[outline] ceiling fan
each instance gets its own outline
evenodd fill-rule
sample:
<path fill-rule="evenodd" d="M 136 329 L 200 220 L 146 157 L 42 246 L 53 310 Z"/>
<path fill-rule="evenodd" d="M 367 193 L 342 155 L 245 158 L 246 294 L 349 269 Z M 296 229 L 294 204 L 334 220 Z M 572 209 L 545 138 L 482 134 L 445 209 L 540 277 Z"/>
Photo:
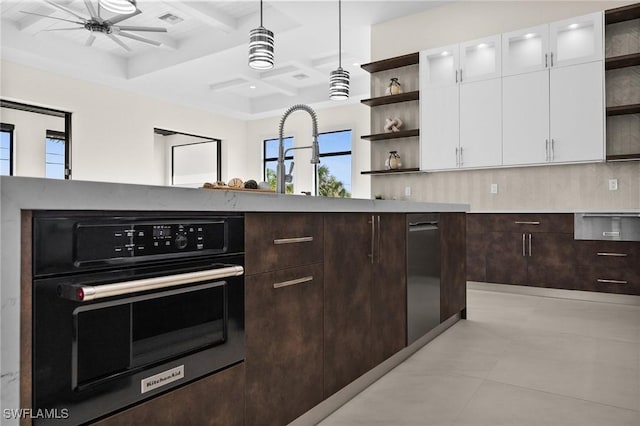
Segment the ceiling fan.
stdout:
<path fill-rule="evenodd" d="M 101 16 L 101 7 L 99 1 L 96 9 L 90 0 L 83 0 L 89 15 L 89 19 L 80 15 L 74 11 L 66 7 L 49 0 L 45 0 L 45 2 L 73 16 L 77 20 L 65 19 L 27 11 L 19 11 L 23 13 L 72 23 L 81 25 L 79 27 L 48 29 L 43 31 L 67 31 L 87 29 L 91 33 L 85 44 L 87 46 L 91 46 L 94 42 L 96 38 L 95 33 L 101 33 L 108 37 L 121 47 L 127 51 L 133 50 L 119 38 L 117 36 L 128 38 L 160 47 L 161 43 L 126 31 L 143 32 L 167 32 L 167 28 L 157 27 L 130 26 L 116 25 L 124 20 L 140 14 L 140 10 L 136 8 L 135 12 L 128 14 L 121 14 L 105 19 Z"/>

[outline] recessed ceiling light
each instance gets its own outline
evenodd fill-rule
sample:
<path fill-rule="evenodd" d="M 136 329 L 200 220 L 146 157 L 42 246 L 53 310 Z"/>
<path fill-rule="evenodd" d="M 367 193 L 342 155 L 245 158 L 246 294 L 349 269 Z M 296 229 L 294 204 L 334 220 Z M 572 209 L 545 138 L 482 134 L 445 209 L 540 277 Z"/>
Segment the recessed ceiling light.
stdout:
<path fill-rule="evenodd" d="M 444 51 L 440 54 L 443 56 L 445 56 L 449 55 L 449 52 L 448 51 Z"/>
<path fill-rule="evenodd" d="M 524 35 L 525 40 L 526 39 L 530 39 L 536 36 L 536 34 L 532 33 L 528 33 Z"/>
<path fill-rule="evenodd" d="M 184 19 L 178 16 L 171 13 L 167 13 L 157 18 L 159 19 L 170 24 L 174 25 L 184 21 Z"/>
<path fill-rule="evenodd" d="M 488 47 L 488 44 L 484 43 L 481 43 L 477 45 L 477 48 L 482 49 Z"/>
<path fill-rule="evenodd" d="M 361 64 L 357 62 L 353 62 L 355 63 L 351 64 L 355 67 L 359 67 Z"/>
<path fill-rule="evenodd" d="M 256 89 L 256 86 L 254 85 L 249 86 L 250 89 Z"/>
<path fill-rule="evenodd" d="M 579 25 L 580 24 L 574 23 L 572 24 L 570 24 L 568 28 L 572 30 L 575 29 L 577 29 Z"/>
<path fill-rule="evenodd" d="M 298 80 L 303 80 L 309 78 L 309 76 L 303 73 L 299 73 L 292 76 L 294 78 Z"/>

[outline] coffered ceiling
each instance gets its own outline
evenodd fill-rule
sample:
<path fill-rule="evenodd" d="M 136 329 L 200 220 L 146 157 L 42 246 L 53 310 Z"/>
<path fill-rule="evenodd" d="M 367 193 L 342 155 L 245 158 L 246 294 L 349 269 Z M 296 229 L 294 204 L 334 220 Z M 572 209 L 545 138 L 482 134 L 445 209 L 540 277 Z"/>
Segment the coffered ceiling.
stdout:
<path fill-rule="evenodd" d="M 328 104 L 328 73 L 338 66 L 338 1 L 332 0 L 264 1 L 264 26 L 275 33 L 275 68 L 267 71 L 255 71 L 247 65 L 249 31 L 259 25 L 259 1 L 180 1 L 138 0 L 137 7 L 141 13 L 118 22 L 120 26 L 164 27 L 168 32 L 148 32 L 126 31 L 134 37 L 116 36 L 131 50 L 126 50 L 112 38 L 69 21 L 81 22 L 78 17 L 90 18 L 87 6 L 83 0 L 54 0 L 61 8 L 44 0 L 1 0 L 1 58 L 49 71 L 239 118 L 250 119 L 279 113 L 296 102 L 319 106 Z M 370 49 L 370 26 L 376 23 L 419 12 L 444 3 L 429 1 L 359 1 L 343 0 L 342 66 L 352 74 L 351 103 L 368 96 L 369 91 L 369 76 L 357 64 L 368 62 Z M 103 20 L 114 19 L 115 15 L 102 9 L 100 13 Z M 136 36 L 162 43 L 158 46 L 135 40 Z M 94 11 L 98 10 L 97 0 L 89 0 Z"/>

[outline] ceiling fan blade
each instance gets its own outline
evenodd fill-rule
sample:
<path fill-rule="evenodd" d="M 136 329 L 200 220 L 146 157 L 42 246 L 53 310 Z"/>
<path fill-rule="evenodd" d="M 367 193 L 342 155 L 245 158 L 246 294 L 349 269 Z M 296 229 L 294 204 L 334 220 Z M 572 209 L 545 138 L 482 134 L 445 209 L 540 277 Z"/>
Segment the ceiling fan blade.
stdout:
<path fill-rule="evenodd" d="M 159 46 L 163 43 L 157 41 L 148 39 L 134 34 L 130 34 L 122 32 L 119 32 L 118 35 L 124 37 L 139 41 L 157 46 Z"/>
<path fill-rule="evenodd" d="M 49 32 L 50 31 L 60 31 L 79 30 L 84 30 L 84 27 L 75 27 L 71 28 L 62 28 L 46 29 L 40 30 Z"/>
<path fill-rule="evenodd" d="M 111 34 L 107 34 L 107 36 L 120 46 L 127 51 L 131 51 L 133 50 L 129 47 L 115 36 L 116 35 Z"/>
<path fill-rule="evenodd" d="M 87 20 L 88 19 L 67 8 L 63 6 L 49 0 L 45 0 L 45 2 L 49 4 L 78 18 L 83 20 Z"/>
<path fill-rule="evenodd" d="M 116 24 L 124 20 L 135 16 L 141 13 L 141 12 L 138 8 L 134 13 L 130 14 L 123 14 L 117 15 L 106 20 L 112 24 Z"/>
<path fill-rule="evenodd" d="M 85 23 L 86 22 L 74 21 L 70 20 L 51 16 L 37 13 L 24 11 L 19 11 L 22 13 L 38 16 L 62 21 L 84 25 Z"/>
<path fill-rule="evenodd" d="M 112 26 L 112 28 L 116 28 L 120 30 L 129 31 L 150 32 L 167 32 L 167 28 L 157 27 L 153 27 L 133 26 Z"/>
<path fill-rule="evenodd" d="M 92 46 L 96 38 L 96 37 L 92 32 L 87 40 L 86 39 L 85 46 Z"/>
<path fill-rule="evenodd" d="M 92 18 L 97 17 L 99 17 L 99 14 L 97 14 L 95 9 L 93 5 L 90 0 L 84 0 L 84 3 L 87 10 Z"/>

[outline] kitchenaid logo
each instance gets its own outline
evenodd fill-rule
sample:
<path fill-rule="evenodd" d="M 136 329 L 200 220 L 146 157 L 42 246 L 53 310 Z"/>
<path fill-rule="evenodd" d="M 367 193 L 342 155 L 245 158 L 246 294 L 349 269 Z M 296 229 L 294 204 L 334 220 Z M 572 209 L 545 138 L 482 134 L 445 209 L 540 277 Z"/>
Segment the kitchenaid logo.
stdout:
<path fill-rule="evenodd" d="M 3 409 L 3 418 L 7 420 L 12 419 L 69 419 L 69 409 L 64 408 L 62 409 Z"/>
<path fill-rule="evenodd" d="M 145 393 L 154 389 L 161 387 L 170 383 L 178 380 L 184 377 L 184 364 L 174 368 L 149 377 L 141 380 L 141 393 Z"/>

